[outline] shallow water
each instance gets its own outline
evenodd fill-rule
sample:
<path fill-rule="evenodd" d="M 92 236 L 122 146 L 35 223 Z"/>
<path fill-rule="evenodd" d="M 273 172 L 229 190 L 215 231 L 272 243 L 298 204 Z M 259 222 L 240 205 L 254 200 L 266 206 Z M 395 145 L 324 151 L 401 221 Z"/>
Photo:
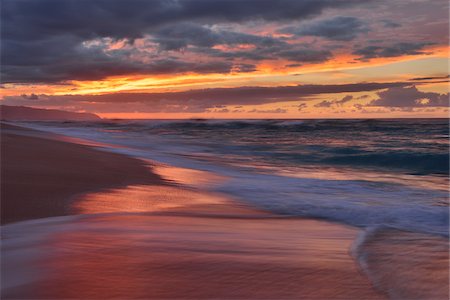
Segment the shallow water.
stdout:
<path fill-rule="evenodd" d="M 447 299 L 448 295 L 448 142 L 448 120 L 331 121 L 112 121 L 96 123 L 27 123 L 23 125 L 67 135 L 101 149 L 135 156 L 150 162 L 154 172 L 179 187 L 161 187 L 133 186 L 88 194 L 74 201 L 73 212 L 82 215 L 75 217 L 51 218 L 3 226 L 3 272 L 8 272 L 7 281 L 2 279 L 3 293 L 11 297 L 38 295 L 44 298 L 95 298 L 106 295 L 111 298 L 138 297 L 172 297 L 175 285 L 194 298 L 210 298 L 219 293 L 229 298 L 294 298 L 300 294 L 308 298 L 340 298 Z M 324 219 L 359 228 L 323 223 L 301 223 L 297 217 Z M 373 291 L 365 278 L 354 274 L 366 274 L 379 291 Z M 350 249 L 361 270 L 347 257 Z M 261 209 L 250 212 L 245 204 Z M 235 201 L 232 211 L 228 203 L 231 199 Z M 299 269 L 292 268 L 292 262 L 297 262 Z M 260 261 L 265 261 L 261 272 Z M 231 285 L 236 292 L 226 289 Z"/>
<path fill-rule="evenodd" d="M 353 250 L 355 257 L 363 270 L 374 283 L 377 289 L 384 291 L 392 299 L 449 299 L 449 250 L 448 239 L 436 236 L 411 232 L 380 228 L 365 233 L 354 243 Z"/>
<path fill-rule="evenodd" d="M 37 128 L 102 143 L 105 149 L 159 162 L 155 171 L 165 177 L 186 185 L 224 194 L 277 213 L 327 219 L 361 227 L 387 226 L 399 229 L 448 236 L 449 213 L 448 208 L 449 125 L 447 119 L 405 119 L 399 120 L 201 120 L 194 121 L 184 120 L 124 120 L 97 122 L 51 122 L 27 124 Z M 178 171 L 168 174 L 163 164 L 178 167 Z M 209 176 L 202 176 L 200 172 L 208 172 Z M 182 172 L 187 173 L 181 180 Z"/>
<path fill-rule="evenodd" d="M 4 275 L 2 281 L 2 299 L 20 298 L 69 299 L 140 299 L 180 298 L 185 299 L 297 299 L 299 294 L 308 299 L 383 299 L 382 295 L 373 290 L 368 280 L 360 274 L 347 252 L 357 231 L 351 228 L 310 220 L 300 220 L 288 218 L 276 218 L 262 214 L 246 215 L 235 213 L 229 215 L 207 214 L 200 216 L 196 209 L 196 213 L 180 215 L 172 213 L 155 214 L 143 213 L 115 213 L 52 218 L 22 222 L 5 226 L 2 230 L 3 237 L 2 254 L 2 271 Z"/>
<path fill-rule="evenodd" d="M 297 299 L 299 295 L 306 299 L 383 299 L 387 296 L 393 299 L 446 299 L 448 295 L 448 243 L 444 238 L 422 234 L 379 229 L 366 232 L 338 224 L 271 214 L 232 202 L 222 194 L 207 194 L 188 188 L 144 185 L 101 191 L 80 196 L 73 204 L 75 216 L 49 218 L 20 222 L 2 226 L 2 298 L 84 299 L 193 298 Z M 350 248 L 362 271 L 349 256 Z M 369 278 L 378 290 L 372 288 Z"/>

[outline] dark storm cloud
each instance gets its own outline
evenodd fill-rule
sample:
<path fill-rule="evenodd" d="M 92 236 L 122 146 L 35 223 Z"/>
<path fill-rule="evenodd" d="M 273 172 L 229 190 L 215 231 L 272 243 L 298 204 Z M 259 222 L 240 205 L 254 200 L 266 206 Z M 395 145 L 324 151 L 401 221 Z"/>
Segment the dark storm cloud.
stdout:
<path fill-rule="evenodd" d="M 374 100 L 368 104 L 371 106 L 398 107 L 449 107 L 449 93 L 445 94 L 441 94 L 432 92 L 424 92 L 420 91 L 414 86 L 408 87 L 404 86 L 402 87 L 393 87 L 386 90 L 378 93 L 379 99 Z"/>
<path fill-rule="evenodd" d="M 398 28 L 401 27 L 401 24 L 398 23 L 390 20 L 381 20 L 381 24 L 382 23 L 384 27 L 394 29 L 394 28 Z"/>
<path fill-rule="evenodd" d="M 241 73 L 252 72 L 256 71 L 256 66 L 252 64 L 235 64 L 233 67 L 233 71 L 236 72 Z"/>
<path fill-rule="evenodd" d="M 219 88 L 192 90 L 180 92 L 154 93 L 119 93 L 115 94 L 94 96 L 94 101 L 113 102 L 144 102 L 157 100 L 178 101 L 194 100 L 199 101 L 210 101 L 211 105 L 233 105 L 270 103 L 288 99 L 295 100 L 299 98 L 319 94 L 370 91 L 382 89 L 390 87 L 404 86 L 408 84 L 403 82 L 395 82 L 391 83 L 363 83 L 335 85 L 306 85 L 290 86 L 268 87 L 248 87 L 226 88 Z"/>
<path fill-rule="evenodd" d="M 309 85 L 266 87 L 248 87 L 203 89 L 178 92 L 154 93 L 120 93 L 97 95 L 64 95 L 60 96 L 40 95 L 38 100 L 30 100 L 20 96 L 4 96 L 4 104 L 15 105 L 22 105 L 70 107 L 77 107 L 81 110 L 109 112 L 132 112 L 136 111 L 145 112 L 203 112 L 209 109 L 223 108 L 229 105 L 255 105 L 285 101 L 295 101 L 319 94 L 343 93 L 379 90 L 394 87 L 402 87 L 410 84 L 405 82 L 393 82 L 389 83 L 365 83 L 334 85 Z M 345 97 L 340 101 L 349 99 Z"/>
<path fill-rule="evenodd" d="M 271 37 L 260 36 L 243 33 L 221 30 L 213 30 L 209 28 L 195 24 L 189 23 L 182 23 L 163 28 L 152 35 L 154 42 L 158 43 L 162 50 L 179 50 L 188 46 L 188 45 L 200 47 L 211 47 L 222 44 L 227 45 L 249 44 L 261 47 L 271 46 L 279 43 L 279 40 Z"/>
<path fill-rule="evenodd" d="M 334 18 L 312 22 L 299 27 L 287 27 L 279 31 L 282 33 L 288 33 L 300 36 L 315 36 L 338 41 L 349 41 L 355 39 L 359 34 L 368 32 L 369 30 L 368 26 L 365 22 L 358 18 L 354 17 L 339 16 Z"/>
<path fill-rule="evenodd" d="M 99 80 L 109 76 L 133 74 L 153 74 L 184 73 L 188 72 L 201 73 L 229 73 L 233 68 L 233 64 L 229 62 L 212 62 L 196 63 L 186 62 L 176 59 L 158 59 L 146 64 L 135 62 L 127 62 L 120 60 L 115 60 L 105 55 L 100 54 L 97 56 L 93 55 L 80 57 L 74 57 L 74 60 L 58 64 L 51 64 L 33 68 L 21 65 L 17 66 L 5 65 L 2 69 L 3 75 L 1 80 L 5 83 L 29 83 L 38 82 L 55 83 L 74 79 L 79 80 Z"/>
<path fill-rule="evenodd" d="M 332 57 L 332 53 L 330 51 L 326 50 L 303 49 L 292 49 L 290 50 L 281 51 L 277 54 L 281 57 L 287 59 L 291 61 L 300 62 L 322 62 L 327 60 L 331 58 Z"/>
<path fill-rule="evenodd" d="M 230 0 L 100 0 L 41 0 L 37 1 L 17 0 L 3 0 L 1 12 L 1 29 L 2 41 L 1 45 L 2 79 L 3 83 L 14 82 L 55 82 L 73 79 L 80 80 L 99 79 L 113 75 L 140 73 L 146 74 L 186 72 L 189 66 L 185 63 L 172 60 L 168 62 L 151 60 L 144 63 L 130 60 L 126 53 L 105 53 L 102 49 L 83 47 L 83 42 L 96 39 L 110 38 L 114 41 L 124 39 L 132 46 L 135 39 L 152 35 L 163 50 L 179 49 L 191 44 L 202 47 L 223 43 L 232 45 L 240 42 L 256 44 L 262 47 L 268 47 L 274 39 L 226 31 L 214 32 L 203 27 L 220 23 L 260 20 L 280 22 L 305 19 L 320 15 L 322 11 L 329 8 L 348 7 L 368 2 L 361 0 L 338 1 L 330 0 L 242 0 L 238 1 Z M 201 66 L 197 68 L 193 65 L 191 72 L 226 72 L 231 68 Z M 196 27 L 191 26 L 185 31 L 181 30 L 179 24 L 191 24 L 197 23 Z"/>
<path fill-rule="evenodd" d="M 256 1 L 252 0 L 178 0 L 68 0 L 41 0 L 37 1 L 17 0 L 2 0 L 2 17 L 5 23 L 4 33 L 6 38 L 12 38 L 17 35 L 29 39 L 60 35 L 68 33 L 88 39 L 96 37 L 131 38 L 140 37 L 151 29 L 158 26 L 175 22 L 194 20 L 212 24 L 225 21 L 238 22 L 259 19 L 270 21 L 289 20 L 295 20 L 319 15 L 325 8 L 347 7 L 368 1 L 358 0 L 339 1 L 329 0 L 260 0 Z"/>
<path fill-rule="evenodd" d="M 192 49 L 193 52 L 209 56 L 223 58 L 228 60 L 241 59 L 256 61 L 264 60 L 285 59 L 291 61 L 296 62 L 295 66 L 301 66 L 297 63 L 317 63 L 326 61 L 333 57 L 331 51 L 324 49 L 314 49 L 303 44 L 300 45 L 296 44 L 290 44 L 280 40 L 275 43 L 266 46 L 256 45 L 256 47 L 248 50 L 230 51 L 223 51 L 212 48 L 200 48 Z"/>
<path fill-rule="evenodd" d="M 82 45 L 83 41 L 76 36 L 67 36 L 53 37 L 41 41 L 37 40 L 24 41 L 6 39 L 2 41 L 2 82 L 7 83 L 45 82 L 49 83 L 75 79 L 80 80 L 98 80 L 109 76 L 131 74 L 157 74 L 190 72 L 207 73 L 228 73 L 232 68 L 232 63 L 223 61 L 194 63 L 163 56 L 153 58 L 150 62 L 144 64 L 141 62 L 129 59 L 131 53 L 116 51 L 105 53 L 101 47 L 86 47 Z"/>
<path fill-rule="evenodd" d="M 157 43 L 162 50 L 180 50 L 189 46 L 193 46 L 190 51 L 198 54 L 223 58 L 230 60 L 243 59 L 257 61 L 263 60 L 284 59 L 294 62 L 309 63 L 319 63 L 329 60 L 332 56 L 331 51 L 322 49 L 315 49 L 311 45 L 287 43 L 283 39 L 266 36 L 260 36 L 236 32 L 220 30 L 216 30 L 195 24 L 176 24 L 164 28 L 152 35 L 152 40 Z M 234 46 L 240 44 L 252 45 L 253 47 L 247 50 L 238 50 L 234 51 L 211 48 L 216 45 L 221 45 Z"/>
<path fill-rule="evenodd" d="M 352 53 L 359 56 L 358 60 L 365 60 L 373 58 L 382 57 L 395 57 L 405 55 L 410 55 L 429 54 L 422 49 L 427 46 L 432 45 L 432 43 L 422 42 L 413 43 L 411 42 L 401 42 L 388 46 L 369 46 L 357 49 Z"/>

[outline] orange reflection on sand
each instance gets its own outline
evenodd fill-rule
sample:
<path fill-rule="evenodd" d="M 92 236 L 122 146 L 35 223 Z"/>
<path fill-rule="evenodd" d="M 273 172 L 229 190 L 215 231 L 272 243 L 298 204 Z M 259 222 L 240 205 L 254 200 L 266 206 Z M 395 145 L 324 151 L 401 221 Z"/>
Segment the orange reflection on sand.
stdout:
<path fill-rule="evenodd" d="M 164 179 L 168 181 L 172 181 L 181 184 L 190 186 L 201 187 L 213 185 L 223 182 L 226 178 L 222 176 L 205 171 L 198 170 L 192 169 L 175 167 L 161 164 L 155 165 L 154 163 L 152 166 L 152 171 L 160 176 Z"/>
<path fill-rule="evenodd" d="M 34 239 L 25 239 L 28 248 L 44 250 L 19 272 L 34 270 L 40 274 L 39 280 L 33 281 L 17 288 L 8 289 L 3 295 L 9 298 L 71 299 L 159 299 L 163 298 L 192 299 L 337 299 L 377 299 L 382 298 L 372 290 L 369 281 L 360 274 L 348 253 L 348 249 L 357 232 L 355 229 L 328 223 L 306 220 L 264 218 L 256 219 L 221 217 L 222 218 L 178 216 L 147 216 L 135 214 L 125 215 L 92 216 L 69 222 L 60 221 L 56 226 L 52 226 L 52 221 L 47 225 L 45 220 L 32 228 Z M 31 232 L 29 228 L 22 232 L 20 226 L 7 232 L 10 238 L 22 238 Z M 12 269 L 20 262 L 8 260 L 7 268 Z M 10 254 L 16 249 L 10 248 Z"/>
<path fill-rule="evenodd" d="M 73 208 L 76 213 L 88 214 L 103 213 L 132 212 L 153 212 L 177 208 L 201 205 L 214 205 L 226 203 L 226 199 L 218 195 L 201 193 L 187 189 L 176 188 L 171 186 L 149 185 L 135 185 L 120 189 L 114 189 L 92 193 L 79 197 L 74 201 Z"/>

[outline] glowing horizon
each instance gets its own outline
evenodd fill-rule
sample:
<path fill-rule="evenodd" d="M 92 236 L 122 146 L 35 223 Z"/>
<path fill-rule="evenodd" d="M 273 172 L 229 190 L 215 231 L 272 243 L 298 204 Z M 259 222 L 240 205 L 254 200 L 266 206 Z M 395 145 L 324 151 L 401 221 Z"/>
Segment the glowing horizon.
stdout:
<path fill-rule="evenodd" d="M 149 24 L 146 16 L 132 20 L 133 13 L 124 17 L 118 7 L 109 7 L 107 3 L 94 1 L 86 7 L 80 4 L 69 9 L 62 0 L 59 13 L 66 13 L 66 18 L 61 18 L 58 13 L 47 11 L 51 3 L 43 1 L 33 5 L 41 9 L 36 11 L 24 8 L 29 1 L 6 1 L 2 10 L 3 24 L 6 28 L 2 38 L 2 86 L 0 103 L 5 104 L 93 113 L 110 118 L 336 118 L 448 117 L 448 70 L 449 58 L 448 33 L 448 16 L 442 12 L 447 3 L 398 1 L 391 5 L 382 2 L 350 1 L 341 3 L 286 1 L 284 8 L 270 1 L 262 3 L 272 9 L 252 8 L 251 1 L 240 1 L 239 11 L 230 10 L 220 13 L 203 6 L 202 13 L 194 13 L 189 6 L 197 3 L 180 1 L 176 8 L 152 1 L 168 11 L 174 10 L 172 15 L 161 17 L 156 9 L 152 16 L 161 18 L 161 23 Z M 347 84 L 362 85 L 357 91 L 322 92 L 318 87 L 315 93 L 295 94 L 291 97 L 276 94 L 276 88 L 311 85 L 324 87 Z M 76 15 L 76 9 L 92 9 L 103 6 L 124 20 L 104 19 L 99 22 Z M 244 87 L 274 87 L 270 100 L 262 89 L 261 100 L 247 100 L 241 92 Z M 133 1 L 114 1 L 137 14 L 145 3 Z M 234 89 L 239 101 L 219 97 L 220 89 Z M 383 83 L 396 85 L 364 90 L 365 83 Z M 60 31 L 60 26 L 73 26 L 73 33 Z M 52 17 L 49 24 L 40 22 L 36 17 Z M 211 91 L 211 96 L 198 96 L 196 91 Z M 169 100 L 175 93 L 185 93 L 185 97 Z M 420 13 L 422 17 L 414 22 L 411 17 Z M 29 19 L 16 18 L 19 13 L 27 15 Z M 234 5 L 223 1 L 224 8 Z M 139 100 L 133 99 L 133 94 L 139 94 Z"/>

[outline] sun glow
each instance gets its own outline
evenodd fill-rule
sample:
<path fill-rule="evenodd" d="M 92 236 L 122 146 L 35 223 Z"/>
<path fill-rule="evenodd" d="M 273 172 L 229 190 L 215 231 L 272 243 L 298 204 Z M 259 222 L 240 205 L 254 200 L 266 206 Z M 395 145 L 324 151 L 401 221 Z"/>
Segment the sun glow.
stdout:
<path fill-rule="evenodd" d="M 5 84 L 1 92 L 2 96 L 22 94 L 45 94 L 62 95 L 71 94 L 75 95 L 104 94 L 119 92 L 143 92 L 147 91 L 156 92 L 179 91 L 195 89 L 222 87 L 235 87 L 242 86 L 244 82 L 246 86 L 260 86 L 295 85 L 304 83 L 303 79 L 309 75 L 313 76 L 317 79 L 316 84 L 326 84 L 330 82 L 330 77 L 339 78 L 341 82 L 346 82 L 346 77 L 351 77 L 347 71 L 370 69 L 381 66 L 385 66 L 402 62 L 436 58 L 448 59 L 449 47 L 435 47 L 428 50 L 434 54 L 384 58 L 375 58 L 368 61 L 359 61 L 355 63 L 354 56 L 342 54 L 327 62 L 320 64 L 312 64 L 295 67 L 282 67 L 289 63 L 285 61 L 269 61 L 258 64 L 257 71 L 250 73 L 242 73 L 234 72 L 227 74 L 189 74 L 150 76 L 140 75 L 115 76 L 96 81 L 70 81 L 62 85 L 33 85 Z M 393 80 L 386 74 L 378 74 L 384 77 L 384 81 Z M 404 74 L 403 79 L 409 79 L 410 74 Z M 366 81 L 364 77 L 360 75 L 360 81 Z M 397 73 L 395 79 L 399 78 Z M 371 76 L 377 75 L 372 73 Z M 124 42 L 116 42 L 120 44 Z"/>

